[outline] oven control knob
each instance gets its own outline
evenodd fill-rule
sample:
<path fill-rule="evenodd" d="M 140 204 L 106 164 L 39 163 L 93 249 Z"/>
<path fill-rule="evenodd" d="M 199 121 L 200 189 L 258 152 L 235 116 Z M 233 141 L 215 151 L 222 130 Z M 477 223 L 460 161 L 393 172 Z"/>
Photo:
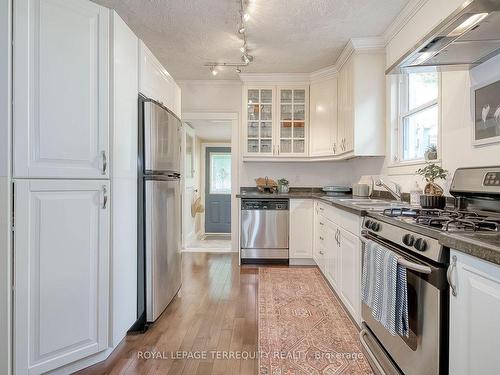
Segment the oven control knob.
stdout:
<path fill-rule="evenodd" d="M 421 251 L 425 251 L 427 248 L 427 243 L 424 239 L 420 238 L 418 238 L 415 242 L 414 246 L 417 250 Z"/>
<path fill-rule="evenodd" d="M 403 237 L 402 242 L 407 246 L 413 246 L 415 239 L 413 235 L 409 234 L 405 234 Z"/>
<path fill-rule="evenodd" d="M 372 221 L 370 220 L 366 220 L 365 223 L 365 227 L 370 229 L 372 224 Z"/>
<path fill-rule="evenodd" d="M 378 232 L 380 229 L 380 224 L 376 222 L 373 222 L 371 225 L 371 229 L 376 232 Z"/>

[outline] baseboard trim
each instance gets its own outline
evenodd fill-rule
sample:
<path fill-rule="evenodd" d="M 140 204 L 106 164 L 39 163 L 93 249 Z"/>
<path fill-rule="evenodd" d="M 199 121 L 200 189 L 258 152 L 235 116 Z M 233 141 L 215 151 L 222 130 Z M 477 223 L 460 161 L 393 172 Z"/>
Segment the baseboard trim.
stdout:
<path fill-rule="evenodd" d="M 300 266 L 300 265 L 309 266 L 316 266 L 316 262 L 311 258 L 290 258 L 289 261 L 289 265 Z"/>

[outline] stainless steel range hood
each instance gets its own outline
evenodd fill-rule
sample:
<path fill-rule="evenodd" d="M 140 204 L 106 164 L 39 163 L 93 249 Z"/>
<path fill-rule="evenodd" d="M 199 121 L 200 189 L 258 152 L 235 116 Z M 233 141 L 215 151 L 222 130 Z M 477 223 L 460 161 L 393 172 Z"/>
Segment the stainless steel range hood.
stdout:
<path fill-rule="evenodd" d="M 468 0 L 433 30 L 423 38 L 406 54 L 386 71 L 386 74 L 397 74 L 411 71 L 426 70 L 468 70 L 486 61 L 492 57 L 500 53 L 500 0 Z"/>

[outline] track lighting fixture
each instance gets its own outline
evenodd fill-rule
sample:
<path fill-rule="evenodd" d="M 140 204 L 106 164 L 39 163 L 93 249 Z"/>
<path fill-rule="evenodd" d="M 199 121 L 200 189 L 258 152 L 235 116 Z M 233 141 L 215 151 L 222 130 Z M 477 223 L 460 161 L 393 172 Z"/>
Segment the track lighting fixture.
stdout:
<path fill-rule="evenodd" d="M 245 64 L 248 64 L 253 61 L 253 56 L 249 55 L 246 53 L 244 53 L 241 58 L 244 63 L 245 61 Z"/>
<path fill-rule="evenodd" d="M 254 57 L 248 53 L 246 30 L 247 22 L 250 18 L 250 14 L 254 9 L 256 1 L 254 0 L 240 0 L 240 8 L 239 12 L 240 20 L 237 31 L 237 35 L 242 39 L 243 45 L 239 49 L 242 54 L 241 58 L 241 62 L 208 62 L 204 65 L 209 68 L 212 75 L 216 76 L 218 73 L 217 67 L 235 67 L 236 73 L 241 73 L 241 67 L 249 65 L 254 59 Z"/>

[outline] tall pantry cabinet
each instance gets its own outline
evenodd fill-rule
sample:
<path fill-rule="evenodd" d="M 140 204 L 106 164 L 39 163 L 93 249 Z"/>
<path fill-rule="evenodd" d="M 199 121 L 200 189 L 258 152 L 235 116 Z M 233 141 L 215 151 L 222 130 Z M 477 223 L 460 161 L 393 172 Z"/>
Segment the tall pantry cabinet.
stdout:
<path fill-rule="evenodd" d="M 122 215 L 134 215 L 137 145 L 137 90 L 138 40 L 114 12 L 87 0 L 16 0 L 13 4 L 13 59 L 13 168 L 14 190 L 14 325 L 13 330 L 14 374 L 39 374 L 59 368 L 108 349 L 123 337 L 135 318 L 134 303 L 126 308 L 126 293 L 117 285 L 120 281 L 110 264 L 112 256 L 120 260 L 121 272 L 135 273 L 135 244 L 120 248 L 121 254 L 111 254 L 112 235 L 111 209 L 122 207 Z M 114 61 L 115 56 L 131 63 L 131 67 Z M 134 232 L 136 223 L 131 223 L 127 230 Z M 114 196 L 115 186 L 120 198 Z M 119 202 L 129 202 L 124 208 Z M 132 233 L 127 239 L 134 240 Z M 115 152 L 117 162 L 114 168 Z"/>

